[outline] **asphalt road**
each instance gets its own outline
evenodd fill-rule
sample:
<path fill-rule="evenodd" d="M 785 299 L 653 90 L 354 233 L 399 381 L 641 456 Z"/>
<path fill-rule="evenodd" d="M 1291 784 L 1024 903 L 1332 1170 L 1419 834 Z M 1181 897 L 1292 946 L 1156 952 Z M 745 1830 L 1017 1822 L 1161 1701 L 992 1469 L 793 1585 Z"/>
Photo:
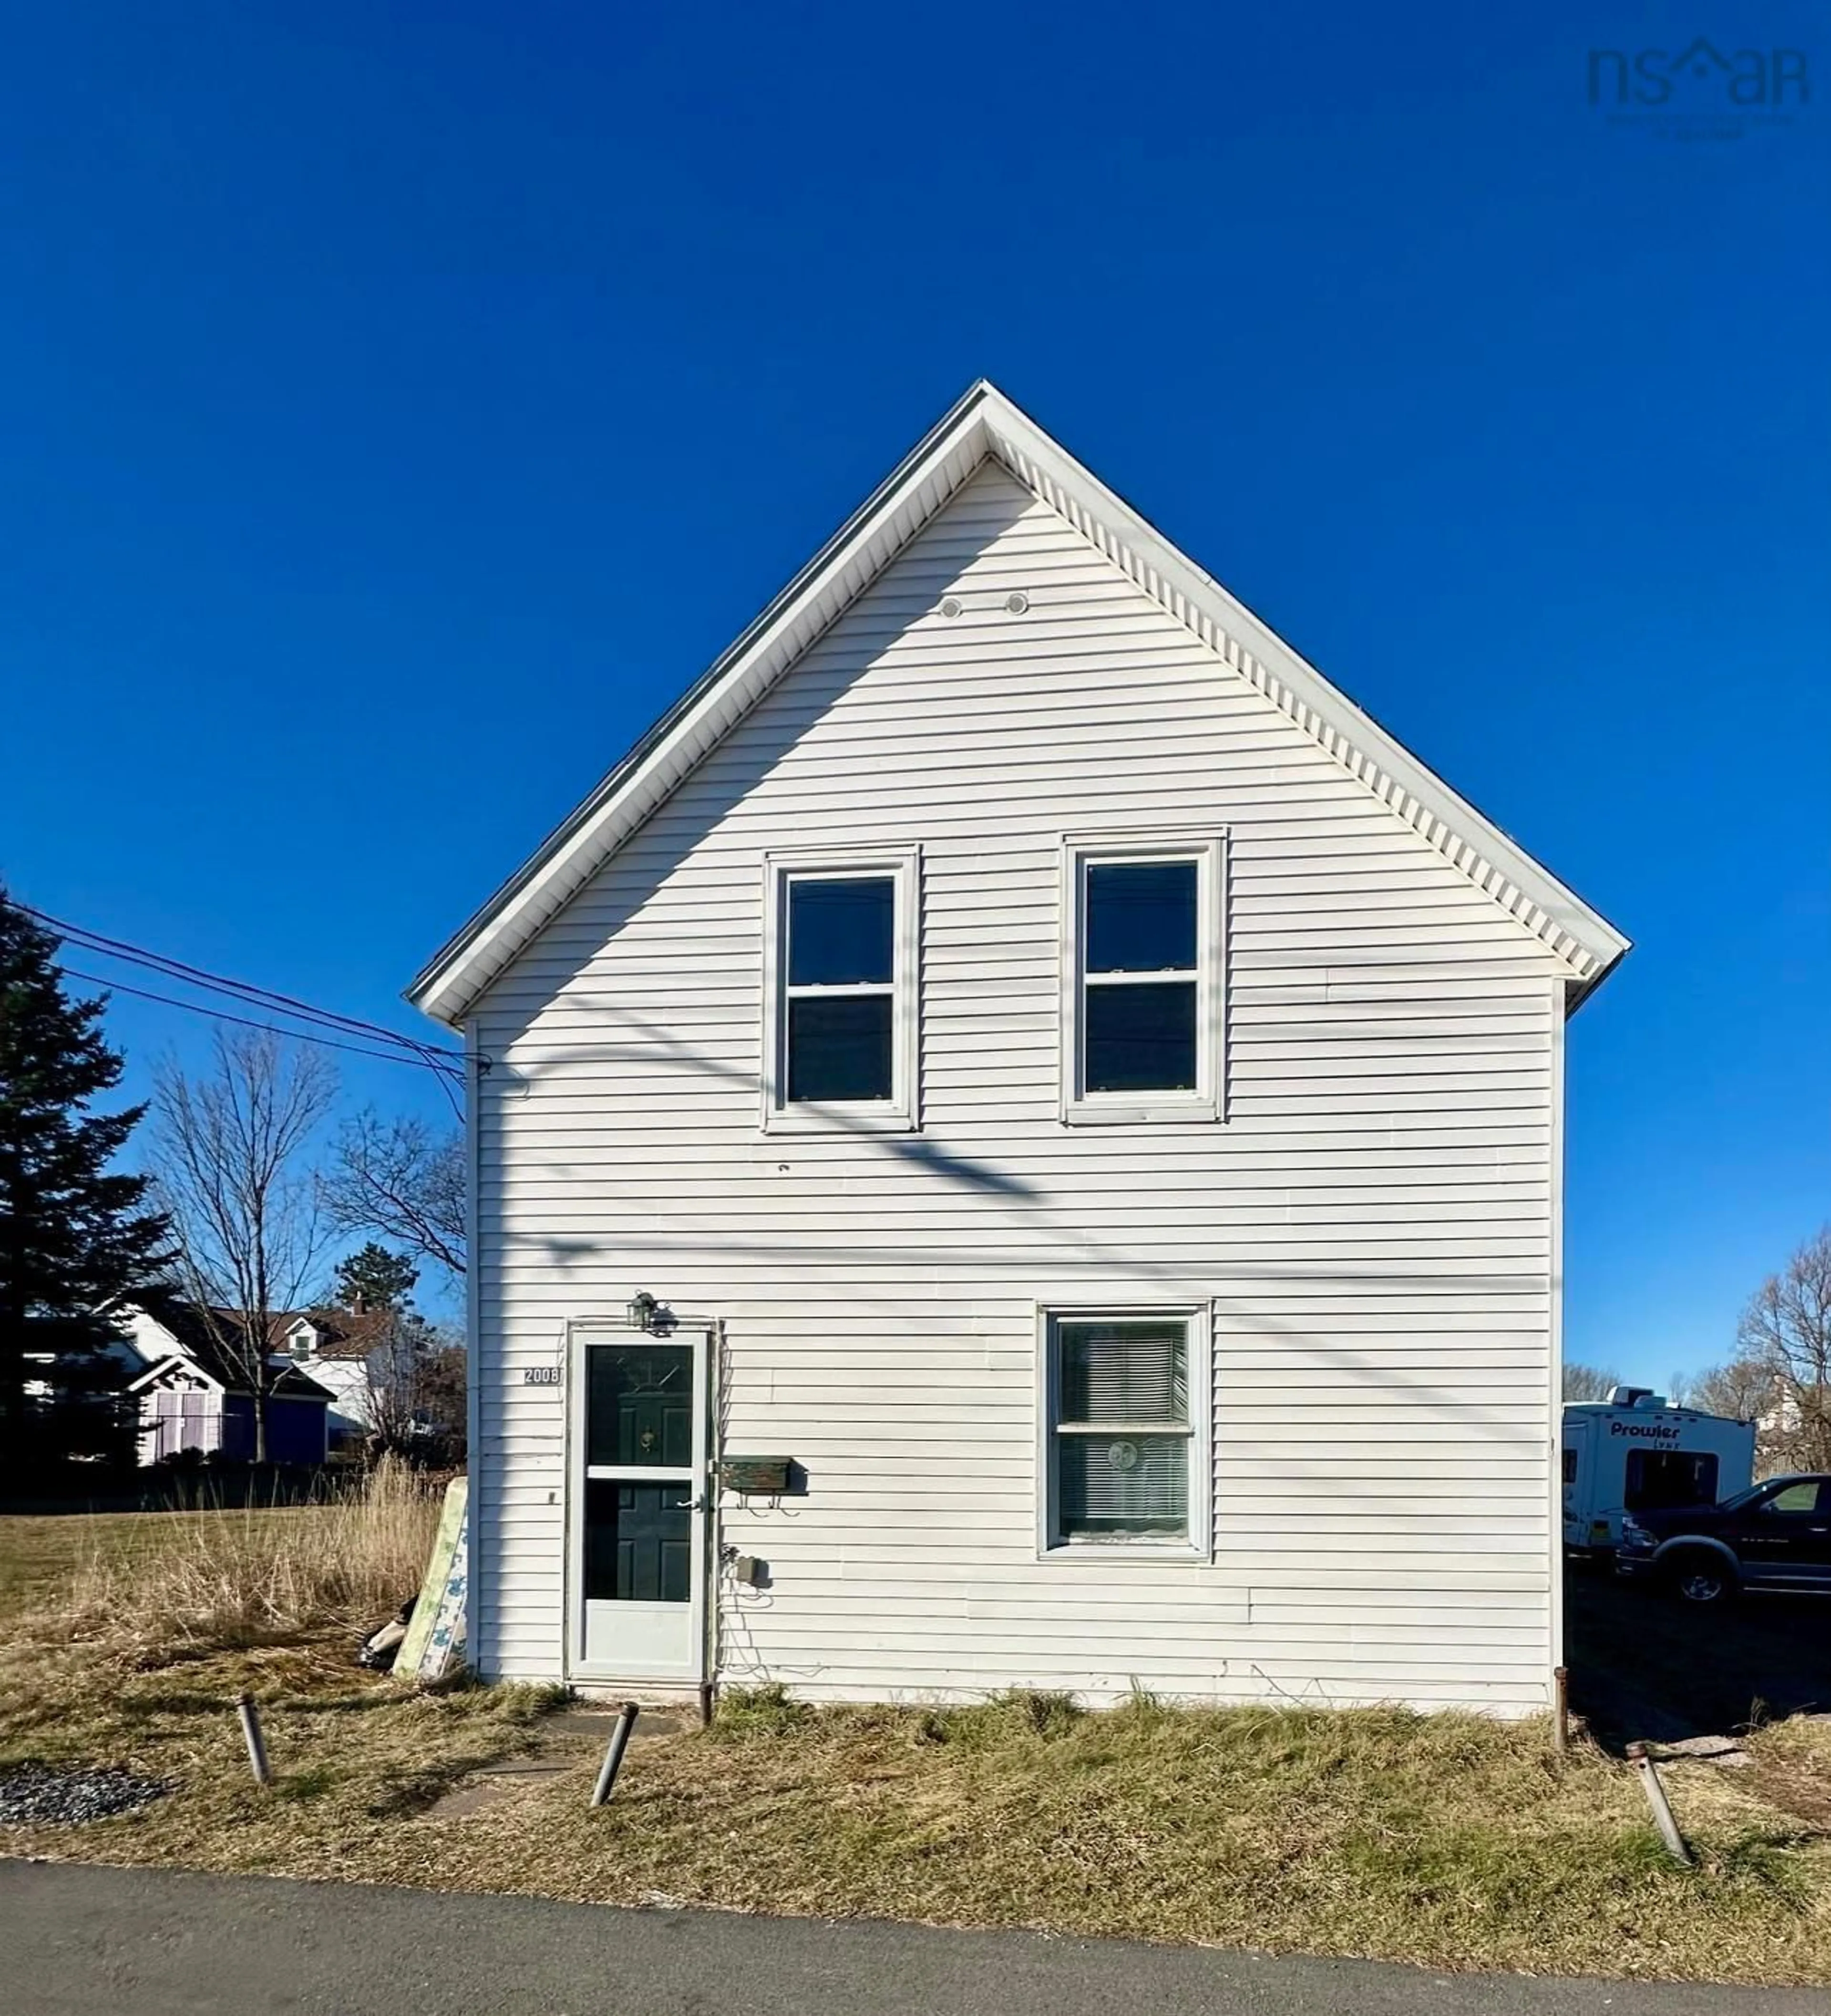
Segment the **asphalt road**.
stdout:
<path fill-rule="evenodd" d="M 1109 2016 L 1114 2010 L 1148 2010 L 1153 2016 L 1826 2016 L 1827 1997 L 1816 1992 L 1445 1975 L 1385 1965 L 899 1926 L 568 1905 L 538 1900 L 158 1871 L 0 1862 L 0 2007 L 8 2016 Z"/>

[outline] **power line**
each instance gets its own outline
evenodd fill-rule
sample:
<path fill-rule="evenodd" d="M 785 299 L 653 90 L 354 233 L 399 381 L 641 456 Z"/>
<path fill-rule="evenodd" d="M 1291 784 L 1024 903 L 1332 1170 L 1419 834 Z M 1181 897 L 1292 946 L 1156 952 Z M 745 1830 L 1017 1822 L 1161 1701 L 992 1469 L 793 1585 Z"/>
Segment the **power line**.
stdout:
<path fill-rule="evenodd" d="M 30 905 L 15 903 L 17 907 L 82 949 L 145 968 L 196 991 L 222 994 L 240 1006 L 264 1008 L 306 1028 L 291 1028 L 66 967 L 73 977 L 213 1019 L 380 1060 L 409 1064 L 430 1071 L 460 1123 L 464 1114 L 452 1088 L 464 1085 L 465 1054 L 410 1038 L 380 1025 L 200 967 L 50 916 Z M 336 1030 L 334 1037 L 308 1033 L 309 1029 Z M 395 1047 L 373 1048 L 377 1041 Z"/>
<path fill-rule="evenodd" d="M 462 1073 L 452 1064 L 395 1050 L 382 1050 L 236 1015 L 204 1003 L 190 1002 L 65 966 L 59 969 L 70 978 L 252 1029 L 374 1059 L 431 1071 L 442 1081 L 462 1082 Z"/>
<path fill-rule="evenodd" d="M 198 989 L 222 993 L 243 1004 L 268 1008 L 289 1017 L 373 1041 L 385 1042 L 426 1061 L 442 1060 L 456 1067 L 463 1066 L 463 1053 L 411 1038 L 377 1024 L 316 1006 L 265 988 L 213 973 L 150 949 L 56 918 L 27 904 L 15 905 L 80 947 L 144 967 Z M 195 1006 L 181 1002 L 171 1005 Z"/>
<path fill-rule="evenodd" d="M 384 1041 L 423 1056 L 443 1057 L 461 1062 L 461 1053 L 442 1049 L 358 1017 L 350 1017 L 251 983 L 221 975 L 127 941 L 120 941 L 34 910 L 30 913 L 85 949 L 149 968 L 166 977 L 206 990 L 225 993 L 233 998 L 368 1039 Z"/>

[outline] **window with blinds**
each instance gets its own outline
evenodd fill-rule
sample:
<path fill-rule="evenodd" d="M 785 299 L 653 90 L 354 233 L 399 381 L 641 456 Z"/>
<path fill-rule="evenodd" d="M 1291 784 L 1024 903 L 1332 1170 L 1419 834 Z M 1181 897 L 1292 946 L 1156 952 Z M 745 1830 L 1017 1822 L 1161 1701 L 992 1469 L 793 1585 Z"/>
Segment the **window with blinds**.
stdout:
<path fill-rule="evenodd" d="M 1190 1408 L 1189 1323 L 1181 1318 L 1055 1318 L 1051 1326 L 1053 1418 L 1051 1435 L 1054 1532 L 1060 1539 L 1183 1537 L 1190 1531 L 1190 1470 L 1194 1436 Z"/>

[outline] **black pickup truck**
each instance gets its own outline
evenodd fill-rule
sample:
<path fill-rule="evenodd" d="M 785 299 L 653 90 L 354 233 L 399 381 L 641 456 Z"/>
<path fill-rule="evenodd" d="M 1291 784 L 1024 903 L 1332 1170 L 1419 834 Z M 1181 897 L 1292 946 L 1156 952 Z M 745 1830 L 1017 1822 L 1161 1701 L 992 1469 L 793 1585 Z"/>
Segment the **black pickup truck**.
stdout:
<path fill-rule="evenodd" d="M 1643 1510 L 1627 1516 L 1616 1561 L 1617 1574 L 1652 1582 L 1693 1604 L 1727 1601 L 1744 1587 L 1831 1591 L 1831 1474 L 1786 1475 L 1768 1480 L 1714 1506 Z"/>

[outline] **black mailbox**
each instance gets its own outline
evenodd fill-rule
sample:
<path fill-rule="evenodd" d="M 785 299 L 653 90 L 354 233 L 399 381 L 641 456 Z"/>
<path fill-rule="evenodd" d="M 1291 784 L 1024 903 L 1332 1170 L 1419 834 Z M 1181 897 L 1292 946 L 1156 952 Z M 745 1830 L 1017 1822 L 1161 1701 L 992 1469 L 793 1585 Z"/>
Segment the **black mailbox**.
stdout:
<path fill-rule="evenodd" d="M 785 1457 L 762 1456 L 727 1456 L 719 1465 L 719 1478 L 723 1487 L 742 1493 L 756 1495 L 784 1493 L 789 1488 L 791 1460 Z"/>

